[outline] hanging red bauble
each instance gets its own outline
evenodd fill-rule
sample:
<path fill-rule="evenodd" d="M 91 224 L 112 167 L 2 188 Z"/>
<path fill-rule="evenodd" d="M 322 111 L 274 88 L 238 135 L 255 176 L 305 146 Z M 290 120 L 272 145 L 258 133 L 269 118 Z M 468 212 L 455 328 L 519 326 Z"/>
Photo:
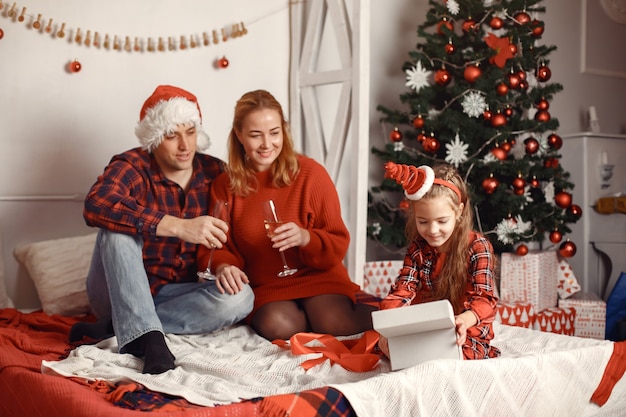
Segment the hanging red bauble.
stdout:
<path fill-rule="evenodd" d="M 69 72 L 73 73 L 77 73 L 81 71 L 82 67 L 81 63 L 79 61 L 75 60 L 74 60 L 69 63 L 68 64 L 67 68 Z"/>
<path fill-rule="evenodd" d="M 500 147 L 501 148 L 506 152 L 508 153 L 511 150 L 512 146 L 510 142 L 509 141 L 505 141 Z"/>
<path fill-rule="evenodd" d="M 556 244 L 562 241 L 562 234 L 558 229 L 554 229 L 549 235 L 549 239 L 552 243 Z"/>
<path fill-rule="evenodd" d="M 440 142 L 434 137 L 432 136 L 425 139 L 422 144 L 423 146 L 424 151 L 430 153 L 435 153 L 439 150 L 440 146 Z"/>
<path fill-rule="evenodd" d="M 497 84 L 496 88 L 496 92 L 498 95 L 503 96 L 507 94 L 509 90 L 508 86 L 503 82 L 501 82 Z"/>
<path fill-rule="evenodd" d="M 541 111 L 547 111 L 549 108 L 549 103 L 545 98 L 541 98 L 536 104 L 536 108 Z"/>
<path fill-rule="evenodd" d="M 0 39 L 2 39 L 4 35 L 4 31 L 0 28 Z"/>
<path fill-rule="evenodd" d="M 536 19 L 531 22 L 532 29 L 531 32 L 533 36 L 537 38 L 541 37 L 544 32 L 544 23 Z"/>
<path fill-rule="evenodd" d="M 526 80 L 527 78 L 526 72 L 523 70 L 519 70 L 517 73 L 520 80 Z"/>
<path fill-rule="evenodd" d="M 526 182 L 520 173 L 512 182 L 512 186 L 516 189 L 521 189 L 523 190 L 526 184 Z"/>
<path fill-rule="evenodd" d="M 520 244 L 516 249 L 516 254 L 519 256 L 523 256 L 527 255 L 529 251 L 528 247 L 524 244 Z"/>
<path fill-rule="evenodd" d="M 533 176 L 530 182 L 531 187 L 536 188 L 540 186 L 540 182 L 539 181 L 536 177 L 537 176 Z"/>
<path fill-rule="evenodd" d="M 577 249 L 576 245 L 568 239 L 568 240 L 564 242 L 560 245 L 559 252 L 559 253 L 562 257 L 567 258 L 573 257 L 576 253 Z"/>
<path fill-rule="evenodd" d="M 512 43 L 510 43 L 509 46 L 510 51 L 513 56 L 515 56 L 517 54 L 518 50 L 518 48 L 516 44 Z"/>
<path fill-rule="evenodd" d="M 417 129 L 422 129 L 424 126 L 425 121 L 422 115 L 417 115 L 413 120 L 413 126 Z"/>
<path fill-rule="evenodd" d="M 474 29 L 476 27 L 476 23 L 473 19 L 469 18 L 462 23 L 462 28 L 463 32 L 467 33 Z"/>
<path fill-rule="evenodd" d="M 540 145 L 538 141 L 538 140 L 533 137 L 528 137 L 528 138 L 524 140 L 525 150 L 526 154 L 531 155 L 536 153 L 539 149 Z"/>
<path fill-rule="evenodd" d="M 456 50 L 456 48 L 452 42 L 453 41 L 449 41 L 445 46 L 444 48 L 445 52 L 449 55 L 452 55 Z"/>
<path fill-rule="evenodd" d="M 572 195 L 569 193 L 565 191 L 560 191 L 562 192 L 557 193 L 554 198 L 556 205 L 564 209 L 566 209 L 570 207 L 572 203 Z"/>
<path fill-rule="evenodd" d="M 556 168 L 559 166 L 559 162 L 557 158 L 556 158 L 550 157 L 552 158 L 547 158 L 544 162 L 544 167 L 547 168 Z"/>
<path fill-rule="evenodd" d="M 436 83 L 442 86 L 445 86 L 450 83 L 451 79 L 451 76 L 448 70 L 444 68 L 443 68 L 436 71 L 435 76 L 434 78 Z"/>
<path fill-rule="evenodd" d="M 514 18 L 517 22 L 518 23 L 522 25 L 529 23 L 531 19 L 530 15 L 524 11 L 521 12 L 516 12 L 518 13 L 514 14 Z"/>
<path fill-rule="evenodd" d="M 444 17 L 441 22 L 440 21 L 437 25 L 437 33 L 440 35 L 446 35 L 445 29 L 451 32 L 453 32 L 454 28 L 453 23 L 446 18 Z"/>
<path fill-rule="evenodd" d="M 519 196 L 524 195 L 525 191 L 525 189 L 523 188 L 514 188 L 513 190 L 514 194 Z"/>
<path fill-rule="evenodd" d="M 504 115 L 507 117 L 511 117 L 513 114 L 513 109 L 509 106 L 507 106 L 504 111 Z"/>
<path fill-rule="evenodd" d="M 579 205 L 573 204 L 567 208 L 567 213 L 577 218 L 580 218 L 582 215 L 582 209 Z"/>
<path fill-rule="evenodd" d="M 497 17 L 493 17 L 490 21 L 489 24 L 492 29 L 497 30 L 502 28 L 504 24 L 503 20 L 499 17 L 495 16 Z"/>
<path fill-rule="evenodd" d="M 537 69 L 536 74 L 536 76 L 537 80 L 541 82 L 545 82 L 549 80 L 551 76 L 551 71 L 549 67 L 544 64 L 543 64 Z"/>
<path fill-rule="evenodd" d="M 400 209 L 405 211 L 409 209 L 409 204 L 408 200 L 404 199 L 399 203 L 399 207 Z"/>
<path fill-rule="evenodd" d="M 507 76 L 508 84 L 510 88 L 515 89 L 519 88 L 519 84 L 521 80 L 518 75 L 517 73 L 512 73 Z"/>
<path fill-rule="evenodd" d="M 417 135 L 417 139 L 419 143 L 423 143 L 423 142 L 427 137 L 424 132 L 422 132 Z"/>
<path fill-rule="evenodd" d="M 464 79 L 470 83 L 474 83 L 482 74 L 481 70 L 477 65 L 471 64 L 466 67 L 464 71 Z"/>
<path fill-rule="evenodd" d="M 493 115 L 491 119 L 491 125 L 494 127 L 498 127 L 506 125 L 507 121 L 506 117 L 501 113 L 496 113 L 498 114 Z"/>
<path fill-rule="evenodd" d="M 537 112 L 536 112 L 534 117 L 536 121 L 543 123 L 544 123 L 548 122 L 551 118 L 551 116 L 549 112 L 547 111 L 539 111 Z"/>
<path fill-rule="evenodd" d="M 484 190 L 486 194 L 493 194 L 496 190 L 499 185 L 499 181 L 495 178 L 493 177 L 493 173 L 491 173 L 489 177 L 484 179 L 482 183 L 483 190 Z"/>
<path fill-rule="evenodd" d="M 547 140 L 550 147 L 555 150 L 559 150 L 562 146 L 563 142 L 562 138 L 558 135 L 554 133 L 553 133 L 549 135 Z"/>
<path fill-rule="evenodd" d="M 229 63 L 228 59 L 224 56 L 218 60 L 218 66 L 223 69 L 228 67 Z"/>
<path fill-rule="evenodd" d="M 394 127 L 394 129 L 390 132 L 389 137 L 389 139 L 393 142 L 398 142 L 402 140 L 402 134 L 399 130 L 398 127 Z"/>
<path fill-rule="evenodd" d="M 493 115 L 489 109 L 487 109 L 483 112 L 483 116 L 484 120 L 488 121 L 491 120 Z"/>
<path fill-rule="evenodd" d="M 524 91 L 528 89 L 529 85 L 527 81 L 523 79 L 521 81 L 520 79 L 519 87 L 517 87 L 521 90 L 525 90 Z"/>
<path fill-rule="evenodd" d="M 496 147 L 492 149 L 491 152 L 497 159 L 501 160 L 505 160 L 507 157 L 507 153 L 503 148 L 499 147 Z"/>

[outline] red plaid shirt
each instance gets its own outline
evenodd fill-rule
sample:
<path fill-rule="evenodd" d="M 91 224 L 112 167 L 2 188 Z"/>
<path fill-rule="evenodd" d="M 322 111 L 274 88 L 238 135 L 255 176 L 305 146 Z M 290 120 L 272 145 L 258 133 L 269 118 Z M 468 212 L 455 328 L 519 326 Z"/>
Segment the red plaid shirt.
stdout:
<path fill-rule="evenodd" d="M 187 191 L 165 177 L 151 154 L 138 147 L 113 157 L 87 195 L 83 213 L 87 225 L 127 234 L 140 234 L 144 241 L 143 250 L 143 259 L 153 295 L 157 293 L 159 288 L 168 283 L 196 281 L 196 253 L 197 245 L 185 242 L 177 238 L 156 236 L 157 225 L 166 214 L 181 218 L 191 218 L 208 214 L 209 183 L 223 171 L 224 166 L 221 160 L 208 155 L 197 153 L 194 159 L 194 171 Z"/>

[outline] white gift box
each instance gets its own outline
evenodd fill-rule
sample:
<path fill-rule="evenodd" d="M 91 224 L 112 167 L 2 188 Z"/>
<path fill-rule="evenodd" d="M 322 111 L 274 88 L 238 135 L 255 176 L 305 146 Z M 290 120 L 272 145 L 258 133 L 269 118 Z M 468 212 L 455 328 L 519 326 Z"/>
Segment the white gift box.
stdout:
<path fill-rule="evenodd" d="M 558 303 L 560 308 L 572 308 L 576 310 L 575 325 L 574 336 L 598 339 L 602 340 L 605 338 L 606 324 L 606 302 L 595 294 L 581 291 L 565 299 L 561 299 Z"/>
<path fill-rule="evenodd" d="M 392 371 L 407 368 L 429 360 L 440 359 L 463 359 L 462 348 L 456 344 L 456 335 L 453 309 L 448 300 L 436 301 L 391 309 L 372 312 L 373 326 L 375 330 L 388 339 L 388 344 Z"/>
<path fill-rule="evenodd" d="M 502 300 L 509 302 L 523 301 L 531 303 L 537 312 L 557 306 L 558 266 L 558 259 L 555 251 L 533 251 L 523 256 L 519 256 L 511 253 L 501 253 L 501 284 L 500 293 Z"/>

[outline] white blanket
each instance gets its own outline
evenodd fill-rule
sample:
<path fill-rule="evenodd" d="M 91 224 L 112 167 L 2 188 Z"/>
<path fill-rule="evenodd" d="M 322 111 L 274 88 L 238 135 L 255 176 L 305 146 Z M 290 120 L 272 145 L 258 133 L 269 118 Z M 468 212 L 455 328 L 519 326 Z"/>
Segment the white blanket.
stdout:
<path fill-rule="evenodd" d="M 389 362 L 383 359 L 375 370 L 365 373 L 350 372 L 327 361 L 307 371 L 300 366 L 303 361 L 319 356 L 315 354 L 295 356 L 258 336 L 246 326 L 237 326 L 207 335 L 185 336 L 167 335 L 167 343 L 176 357 L 177 368 L 160 375 L 142 375 L 143 361 L 130 355 L 117 354 L 116 339 L 112 338 L 94 346 L 84 345 L 72 351 L 69 357 L 59 362 L 42 362 L 42 372 L 109 381 L 132 380 L 158 392 L 181 396 L 193 403 L 209 406 L 230 403 L 257 397 L 296 392 L 328 385 L 334 386 L 345 394 L 359 417 L 380 416 L 560 416 L 625 415 L 620 404 L 626 404 L 626 383 L 622 377 L 608 403 L 602 409 L 588 401 L 599 382 L 612 351 L 612 342 L 570 337 L 496 324 L 494 344 L 502 350 L 503 358 L 478 361 L 436 360 L 397 372 L 390 372 Z"/>

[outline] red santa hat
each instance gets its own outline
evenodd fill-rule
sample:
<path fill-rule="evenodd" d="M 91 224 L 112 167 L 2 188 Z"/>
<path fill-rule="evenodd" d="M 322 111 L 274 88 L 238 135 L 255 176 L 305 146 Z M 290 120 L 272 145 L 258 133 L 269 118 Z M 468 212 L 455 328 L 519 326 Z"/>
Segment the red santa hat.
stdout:
<path fill-rule="evenodd" d="M 202 128 L 202 120 L 201 111 L 196 97 L 188 91 L 169 85 L 159 85 L 145 102 L 140 112 L 140 119 L 135 129 L 135 133 L 144 149 L 151 152 L 158 147 L 167 133 L 175 130 L 179 125 L 193 124 L 197 130 L 197 149 L 201 151 L 209 148 L 210 144 L 209 136 Z"/>
<path fill-rule="evenodd" d="M 385 164 L 385 177 L 393 179 L 399 184 L 401 184 L 408 199 L 416 201 L 422 199 L 430 190 L 435 183 L 446 187 L 452 190 L 457 196 L 460 204 L 462 199 L 459 188 L 451 182 L 436 177 L 432 168 L 426 165 L 418 167 L 402 164 L 397 164 L 390 161 Z"/>

